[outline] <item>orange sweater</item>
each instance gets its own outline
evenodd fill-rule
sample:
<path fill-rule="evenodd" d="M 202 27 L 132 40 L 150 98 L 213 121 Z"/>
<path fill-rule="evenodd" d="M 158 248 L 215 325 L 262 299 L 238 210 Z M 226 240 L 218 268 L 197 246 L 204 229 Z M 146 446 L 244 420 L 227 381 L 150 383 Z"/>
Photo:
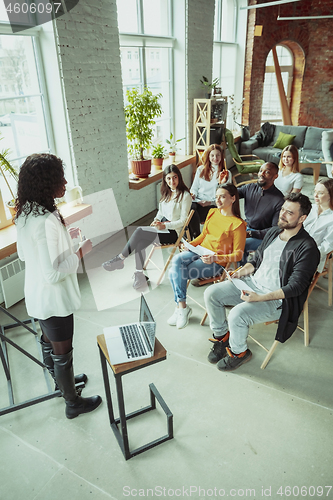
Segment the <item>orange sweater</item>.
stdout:
<path fill-rule="evenodd" d="M 246 239 L 246 222 L 239 218 L 234 216 L 226 216 L 222 215 L 218 208 L 214 208 L 209 211 L 201 234 L 190 243 L 194 246 L 200 245 L 215 252 L 218 256 L 216 262 L 223 266 L 228 262 L 236 262 L 240 261 L 243 255 Z"/>

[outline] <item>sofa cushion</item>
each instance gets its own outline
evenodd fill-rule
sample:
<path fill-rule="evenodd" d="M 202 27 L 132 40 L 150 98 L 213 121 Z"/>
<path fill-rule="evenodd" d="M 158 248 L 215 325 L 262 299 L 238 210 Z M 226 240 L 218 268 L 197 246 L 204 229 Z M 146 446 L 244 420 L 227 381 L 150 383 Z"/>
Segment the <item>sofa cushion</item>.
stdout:
<path fill-rule="evenodd" d="M 281 125 L 276 125 L 275 130 L 275 131 L 271 145 L 272 147 L 275 143 L 278 137 L 280 132 L 282 132 L 286 134 L 294 135 L 296 136 L 293 142 L 293 146 L 294 144 L 298 149 L 302 147 L 303 147 L 305 135 L 307 128 L 306 126 L 301 126 Z"/>
<path fill-rule="evenodd" d="M 319 156 L 321 155 L 322 147 L 322 135 L 323 131 L 326 131 L 330 129 L 325 129 L 317 127 L 308 127 L 305 135 L 304 146 L 303 144 L 304 150 L 312 150 L 317 151 L 319 152 Z"/>
<path fill-rule="evenodd" d="M 287 134 L 282 132 L 280 132 L 278 137 L 274 145 L 272 146 L 275 148 L 283 149 L 288 146 L 292 144 L 296 136 L 294 135 Z"/>
<path fill-rule="evenodd" d="M 266 162 L 272 162 L 278 165 L 280 160 L 279 154 L 282 151 L 271 146 L 266 146 L 268 147 L 262 147 L 256 148 L 253 150 L 253 154 L 254 154 L 265 161 Z"/>

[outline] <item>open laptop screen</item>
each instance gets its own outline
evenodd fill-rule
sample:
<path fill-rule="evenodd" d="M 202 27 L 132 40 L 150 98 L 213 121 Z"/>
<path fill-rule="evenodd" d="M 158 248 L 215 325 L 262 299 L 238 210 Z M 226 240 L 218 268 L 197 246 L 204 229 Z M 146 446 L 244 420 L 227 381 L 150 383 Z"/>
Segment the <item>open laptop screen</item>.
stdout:
<path fill-rule="evenodd" d="M 140 322 L 154 322 L 154 319 L 150 311 L 147 303 L 145 299 L 143 294 L 141 294 L 140 314 L 139 319 Z"/>

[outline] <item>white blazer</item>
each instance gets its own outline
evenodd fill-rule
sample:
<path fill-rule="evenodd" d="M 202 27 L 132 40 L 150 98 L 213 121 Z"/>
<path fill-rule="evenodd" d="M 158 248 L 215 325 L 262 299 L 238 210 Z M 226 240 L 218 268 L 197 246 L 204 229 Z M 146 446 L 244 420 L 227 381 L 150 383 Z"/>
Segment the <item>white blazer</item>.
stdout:
<path fill-rule="evenodd" d="M 182 198 L 180 202 L 175 202 L 174 198 L 167 202 L 165 201 L 159 202 L 159 209 L 156 215 L 154 220 L 159 220 L 161 221 L 164 216 L 169 222 L 164 222 L 166 229 L 171 230 L 175 230 L 178 235 L 183 227 L 190 210 L 192 201 L 191 194 L 185 191 Z"/>
<path fill-rule="evenodd" d="M 17 232 L 17 249 L 20 260 L 25 261 L 25 284 L 24 288 L 27 311 L 29 315 L 38 319 L 46 319 L 53 316 L 65 317 L 71 314 L 81 306 L 80 293 L 76 274 L 79 264 L 79 257 L 74 253 L 70 236 L 65 228 L 54 214 L 48 213 L 35 216 L 30 213 L 27 218 L 22 214 L 16 222 Z"/>

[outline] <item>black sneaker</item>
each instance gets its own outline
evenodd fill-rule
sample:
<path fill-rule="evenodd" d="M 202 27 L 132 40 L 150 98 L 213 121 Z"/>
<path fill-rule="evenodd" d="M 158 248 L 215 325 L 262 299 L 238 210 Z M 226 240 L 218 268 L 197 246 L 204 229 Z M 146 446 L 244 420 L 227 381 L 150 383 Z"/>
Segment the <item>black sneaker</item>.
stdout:
<path fill-rule="evenodd" d="M 110 260 L 103 263 L 102 266 L 106 271 L 112 271 L 118 269 L 123 269 L 124 267 L 124 259 L 121 259 L 119 255 L 116 256 Z"/>
<path fill-rule="evenodd" d="M 137 272 L 139 271 L 135 272 L 133 276 L 134 280 L 133 287 L 134 289 L 138 289 L 142 287 L 147 285 L 147 281 L 149 281 L 149 278 L 142 272 Z"/>
<path fill-rule="evenodd" d="M 222 339 L 208 339 L 214 344 L 207 358 L 210 363 L 215 364 L 227 355 L 226 349 L 229 345 L 229 337 L 225 340 L 224 341 L 222 336 Z"/>
<path fill-rule="evenodd" d="M 252 356 L 252 352 L 248 349 L 242 353 L 238 355 L 234 354 L 228 347 L 227 350 L 227 356 L 220 360 L 217 365 L 217 368 L 222 371 L 232 371 L 236 369 L 243 364 L 250 360 Z"/>

